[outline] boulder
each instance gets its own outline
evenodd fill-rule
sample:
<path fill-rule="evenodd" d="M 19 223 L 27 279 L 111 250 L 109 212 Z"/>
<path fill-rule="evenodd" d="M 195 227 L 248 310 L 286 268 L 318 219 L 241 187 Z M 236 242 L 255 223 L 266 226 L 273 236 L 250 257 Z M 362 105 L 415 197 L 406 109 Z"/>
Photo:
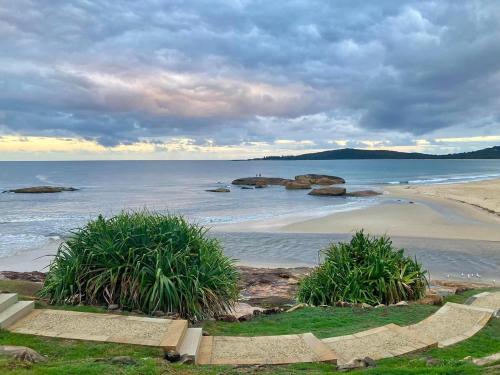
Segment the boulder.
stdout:
<path fill-rule="evenodd" d="M 308 194 L 310 195 L 317 196 L 342 196 L 346 194 L 346 190 L 345 188 L 331 187 L 326 187 L 324 188 L 319 188 L 311 190 Z"/>
<path fill-rule="evenodd" d="M 364 197 L 377 196 L 382 194 L 382 193 L 371 190 L 361 190 L 363 191 L 358 191 L 346 193 L 345 195 L 351 197 Z"/>
<path fill-rule="evenodd" d="M 224 188 L 220 187 L 222 188 L 211 189 L 205 190 L 208 192 L 225 193 L 229 193 L 230 191 L 230 189 L 226 188 Z"/>
<path fill-rule="evenodd" d="M 290 180 L 282 178 L 270 177 L 247 177 L 245 178 L 239 178 L 232 181 L 233 186 L 234 185 L 245 185 L 249 186 L 266 185 L 283 185 Z"/>
<path fill-rule="evenodd" d="M 311 189 L 311 184 L 307 182 L 297 181 L 290 181 L 285 184 L 285 188 L 289 190 L 304 189 Z"/>
<path fill-rule="evenodd" d="M 34 194 L 45 193 L 56 193 L 70 191 L 75 191 L 79 190 L 79 189 L 72 187 L 66 187 L 44 186 L 37 186 L 35 187 L 31 187 L 15 189 L 7 190 L 3 192 L 6 193 L 19 193 L 17 194 L 24 193 Z"/>
<path fill-rule="evenodd" d="M 256 190 L 258 188 L 266 188 L 268 185 L 262 182 L 258 182 L 258 184 L 257 182 L 255 186 Z"/>
<path fill-rule="evenodd" d="M 418 301 L 419 304 L 434 305 L 439 306 L 443 304 L 443 297 L 433 290 L 428 290 L 425 296 Z"/>
<path fill-rule="evenodd" d="M 360 358 L 356 358 L 352 360 L 347 363 L 337 366 L 337 370 L 341 372 L 345 372 L 358 369 L 367 368 L 371 368 L 376 367 L 376 363 L 373 359 L 369 357 L 366 357 L 362 359 Z"/>
<path fill-rule="evenodd" d="M 323 185 L 344 184 L 345 180 L 343 178 L 336 176 L 316 174 L 304 174 L 306 175 L 301 175 L 295 176 L 295 180 L 297 181 L 308 182 L 311 184 L 316 185 Z"/>
<path fill-rule="evenodd" d="M 34 363 L 45 362 L 46 358 L 41 355 L 34 350 L 30 348 L 22 346 L 0 345 L 0 356 L 5 356 L 17 359 L 18 360 Z"/>

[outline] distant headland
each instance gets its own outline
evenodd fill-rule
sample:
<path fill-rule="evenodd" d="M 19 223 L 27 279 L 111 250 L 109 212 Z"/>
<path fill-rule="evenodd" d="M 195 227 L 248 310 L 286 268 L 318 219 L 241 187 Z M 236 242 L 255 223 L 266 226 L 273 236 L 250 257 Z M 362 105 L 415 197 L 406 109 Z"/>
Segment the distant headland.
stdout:
<path fill-rule="evenodd" d="M 476 151 L 459 153 L 442 155 L 429 154 L 412 152 L 412 153 L 385 150 L 368 150 L 347 148 L 290 156 L 269 156 L 250 160 L 331 160 L 354 159 L 500 159 L 500 146 L 494 146 L 494 147 L 482 149 Z"/>

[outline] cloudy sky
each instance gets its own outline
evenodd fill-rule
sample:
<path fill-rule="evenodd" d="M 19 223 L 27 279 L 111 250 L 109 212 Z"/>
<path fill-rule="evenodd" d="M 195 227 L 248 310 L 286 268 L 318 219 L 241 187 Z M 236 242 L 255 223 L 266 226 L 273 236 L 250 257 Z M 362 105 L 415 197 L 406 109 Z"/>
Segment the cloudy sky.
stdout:
<path fill-rule="evenodd" d="M 356 1 L 298 0 L 282 1 L 163 1 L 17 0 L 0 2 L 0 159 L 215 159 L 298 153 L 345 147 L 374 148 L 441 153 L 471 150 L 500 144 L 500 1 Z"/>

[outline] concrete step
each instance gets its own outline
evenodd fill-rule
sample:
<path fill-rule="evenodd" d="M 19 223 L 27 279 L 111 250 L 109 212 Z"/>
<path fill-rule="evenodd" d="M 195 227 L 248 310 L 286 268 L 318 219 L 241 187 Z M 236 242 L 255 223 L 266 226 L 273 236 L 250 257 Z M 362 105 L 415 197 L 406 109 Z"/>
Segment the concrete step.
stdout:
<path fill-rule="evenodd" d="M 18 299 L 16 293 L 0 293 L 0 312 L 4 311 L 7 308 L 16 303 Z"/>
<path fill-rule="evenodd" d="M 8 327 L 20 319 L 24 317 L 30 313 L 34 308 L 34 301 L 20 301 L 10 306 L 0 313 L 0 328 L 4 329 Z"/>
<path fill-rule="evenodd" d="M 196 357 L 200 346 L 202 335 L 202 328 L 188 328 L 185 334 L 179 350 L 179 354 L 183 357 L 192 361 L 196 363 Z"/>

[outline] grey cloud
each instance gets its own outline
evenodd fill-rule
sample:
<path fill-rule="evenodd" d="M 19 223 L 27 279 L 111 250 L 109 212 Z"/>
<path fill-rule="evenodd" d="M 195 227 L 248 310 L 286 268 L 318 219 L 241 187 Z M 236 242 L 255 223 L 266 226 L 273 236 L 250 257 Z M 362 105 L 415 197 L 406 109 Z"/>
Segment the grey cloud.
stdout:
<path fill-rule="evenodd" d="M 326 147 L 331 139 L 348 139 L 354 142 L 377 137 L 402 144 L 412 138 L 464 129 L 475 129 L 476 134 L 490 133 L 500 117 L 500 48 L 500 3 L 492 1 L 463 2 L 447 1 L 381 1 L 373 4 L 365 1 L 297 1 L 284 3 L 268 1 L 218 1 L 209 3 L 194 1 L 39 1 L 20 0 L 0 3 L 0 94 L 1 130 L 22 135 L 77 136 L 96 140 L 106 146 L 164 137 L 189 137 L 201 143 L 210 138 L 220 145 L 242 144 L 246 142 L 273 142 L 278 139 L 309 140 Z"/>

